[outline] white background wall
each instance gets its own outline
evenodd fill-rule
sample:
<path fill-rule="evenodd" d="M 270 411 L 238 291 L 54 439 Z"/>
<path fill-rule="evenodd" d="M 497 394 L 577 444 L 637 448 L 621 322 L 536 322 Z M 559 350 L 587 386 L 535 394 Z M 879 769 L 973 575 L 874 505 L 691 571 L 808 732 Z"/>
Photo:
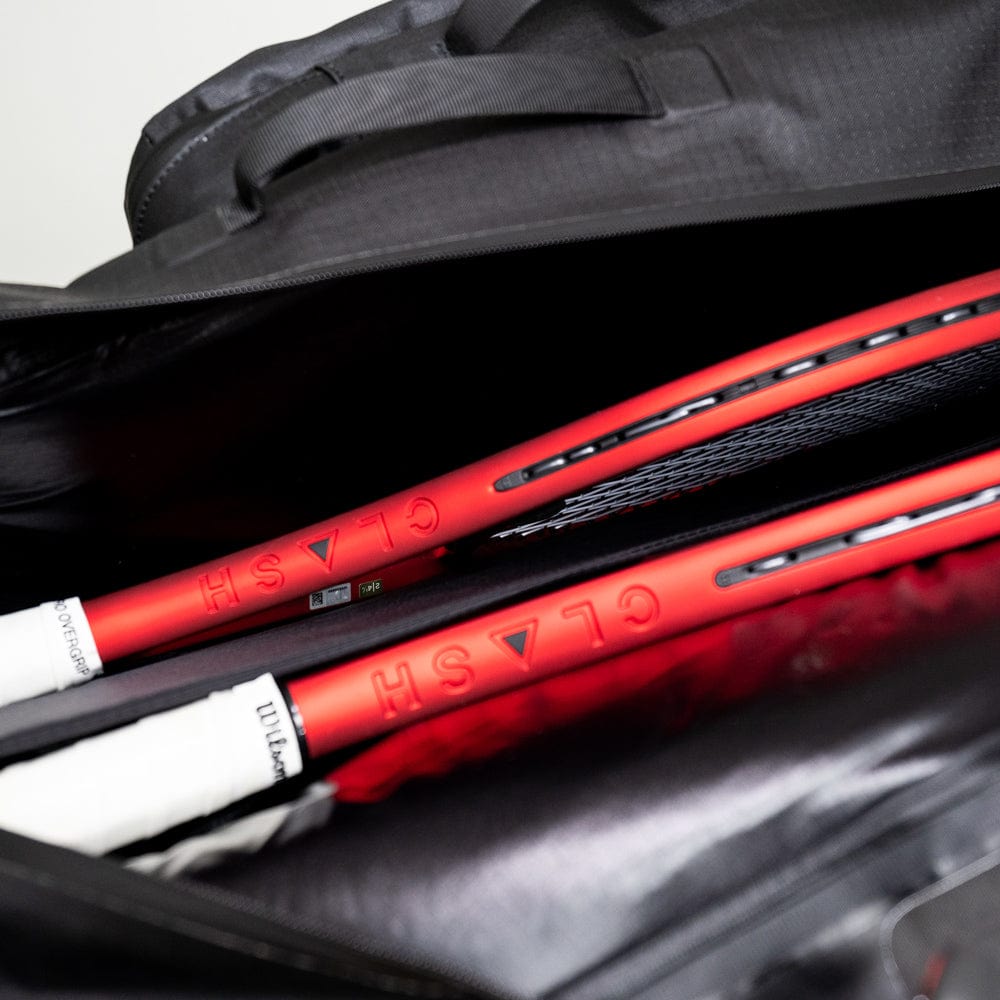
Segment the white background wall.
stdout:
<path fill-rule="evenodd" d="M 125 178 L 131 155 L 144 123 L 169 102 L 230 63 L 259 47 L 312 34 L 377 4 L 374 0 L 69 0 L 0 0 L 0 282 L 62 286 L 96 265 L 127 250 L 131 244 L 122 206 Z"/>

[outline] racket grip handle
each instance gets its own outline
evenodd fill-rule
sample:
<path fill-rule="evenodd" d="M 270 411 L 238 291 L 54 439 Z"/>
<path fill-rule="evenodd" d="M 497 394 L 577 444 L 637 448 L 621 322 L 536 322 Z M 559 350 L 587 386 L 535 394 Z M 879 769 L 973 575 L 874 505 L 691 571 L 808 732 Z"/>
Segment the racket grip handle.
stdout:
<path fill-rule="evenodd" d="M 44 603 L 36 607 L 0 616 L 0 706 L 6 705 L 82 683 L 100 675 L 103 667 L 83 606 L 77 597 Z"/>
<path fill-rule="evenodd" d="M 92 855 L 100 855 L 166 831 L 179 824 L 200 818 L 301 772 L 303 763 L 294 722 L 276 681 L 269 674 L 200 700 L 10 766 L 0 771 L 0 828 Z"/>

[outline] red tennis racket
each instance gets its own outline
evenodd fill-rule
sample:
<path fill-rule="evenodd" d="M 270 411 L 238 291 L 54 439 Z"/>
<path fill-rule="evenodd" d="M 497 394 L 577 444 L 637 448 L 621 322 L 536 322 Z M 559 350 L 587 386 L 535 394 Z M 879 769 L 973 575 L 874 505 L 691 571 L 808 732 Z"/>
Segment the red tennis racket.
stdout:
<path fill-rule="evenodd" d="M 0 772 L 0 827 L 97 855 L 111 851 L 212 813 L 303 772 L 312 760 L 425 718 L 642 647 L 728 617 L 1000 535 L 1000 450 L 991 452 L 537 597 L 282 684 L 268 674 L 194 703 L 11 766 Z"/>
<path fill-rule="evenodd" d="M 705 476 L 730 474 L 738 461 L 755 463 L 764 452 L 747 446 L 717 453 L 714 470 L 701 468 L 693 480 L 685 480 L 675 459 L 689 449 L 726 440 L 726 436 L 808 404 L 910 372 L 948 373 L 940 361 L 1000 344 L 1000 270 L 934 289 L 842 319 L 690 375 L 449 474 L 297 532 L 169 576 L 91 600 L 65 599 L 0 617 L 0 706 L 98 677 L 106 664 L 145 652 L 218 637 L 228 631 L 306 612 L 306 595 L 337 593 L 381 572 L 483 531 L 528 533 L 542 526 L 558 527 L 706 483 Z M 558 508 L 539 519 L 535 512 L 552 503 Z M 432 559 L 413 564 L 430 573 Z"/>

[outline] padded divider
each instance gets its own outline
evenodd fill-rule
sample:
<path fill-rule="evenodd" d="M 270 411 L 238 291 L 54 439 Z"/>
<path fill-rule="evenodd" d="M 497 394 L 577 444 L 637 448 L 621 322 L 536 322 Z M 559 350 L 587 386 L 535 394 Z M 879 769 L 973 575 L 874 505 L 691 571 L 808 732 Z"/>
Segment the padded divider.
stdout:
<path fill-rule="evenodd" d="M 253 858 L 238 858 L 192 878 L 265 903 L 279 921 L 300 913 L 335 925 L 348 913 L 354 926 L 441 953 L 463 968 L 485 972 L 524 997 L 562 988 L 567 998 L 608 996 L 625 980 L 638 987 L 676 976 L 681 997 L 729 988 L 748 954 L 787 975 L 798 945 L 838 932 L 845 913 L 856 913 L 857 931 L 877 932 L 881 918 L 936 866 L 994 842 L 999 711 L 995 697 L 998 638 L 994 622 L 948 643 L 868 658 L 865 670 L 794 686 L 677 734 L 625 717 L 612 727 L 584 725 L 533 742 L 439 781 L 415 782 L 379 805 L 339 806 L 327 828 Z M 946 814 L 993 787 L 992 803 L 949 826 Z M 939 836 L 920 836 L 940 815 Z M 699 963 L 703 948 L 719 959 Z"/>

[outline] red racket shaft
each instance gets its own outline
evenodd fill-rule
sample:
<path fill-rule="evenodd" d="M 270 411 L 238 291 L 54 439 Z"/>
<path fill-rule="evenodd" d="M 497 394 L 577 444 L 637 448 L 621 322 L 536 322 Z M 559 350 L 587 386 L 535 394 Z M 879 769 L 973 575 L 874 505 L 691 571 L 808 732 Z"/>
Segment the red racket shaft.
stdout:
<path fill-rule="evenodd" d="M 469 466 L 306 529 L 166 577 L 84 602 L 69 598 L 0 618 L 0 647 L 6 659 L 0 674 L 0 705 L 88 680 L 99 674 L 105 663 L 205 635 L 220 635 L 219 627 L 234 621 L 253 622 L 272 609 L 329 586 L 378 571 L 486 529 L 682 449 L 821 397 L 1000 338 L 1000 269 L 896 301 L 786 339 L 680 379 Z"/>
<path fill-rule="evenodd" d="M 299 713 L 310 756 L 321 755 L 420 719 L 572 668 L 582 666 L 744 612 L 1000 533 L 1000 499 L 995 497 L 966 511 L 934 520 L 927 507 L 968 494 L 1000 487 L 1000 451 L 651 561 L 526 602 L 289 683 L 288 694 Z M 810 556 L 826 543 L 830 553 Z M 856 530 L 871 541 L 851 540 Z M 899 523 L 879 525 L 886 518 L 899 518 Z"/>
<path fill-rule="evenodd" d="M 240 619 L 227 620 L 212 628 L 142 651 L 144 659 L 156 657 L 195 645 L 208 644 L 235 634 L 267 627 L 303 617 L 315 612 L 366 600 L 439 575 L 444 571 L 441 552 L 422 555 L 382 568 L 374 579 L 370 573 L 327 590 L 320 591 L 266 608 Z"/>
<path fill-rule="evenodd" d="M 1000 535 L 1000 450 L 526 601 L 281 685 L 269 674 L 191 704 L 156 715 L 0 771 L 0 827 L 91 853 L 103 853 L 144 839 L 223 808 L 302 772 L 309 760 L 462 705 L 639 648 L 740 613 Z"/>
<path fill-rule="evenodd" d="M 826 395 L 1000 336 L 1000 313 L 955 318 L 955 323 L 926 333 L 889 340 L 834 363 L 818 364 L 777 379 L 774 373 L 794 369 L 797 359 L 810 359 L 872 331 L 885 330 L 906 321 L 1000 293 L 1000 269 L 822 326 L 683 378 L 456 471 L 297 532 L 172 575 L 85 602 L 84 607 L 101 659 L 107 662 L 189 635 L 444 545 L 668 454 Z M 766 373 L 766 385 L 646 433 L 638 433 L 581 461 L 570 461 L 562 457 L 651 416 L 708 399 L 722 388 L 735 386 Z M 536 469 L 550 459 L 557 466 L 554 472 L 529 477 L 514 488 L 498 489 L 496 485 L 523 470 Z"/>
<path fill-rule="evenodd" d="M 994 622 L 1000 602 L 1000 540 L 994 539 L 845 583 L 674 636 L 424 720 L 407 727 L 338 762 L 326 779 L 340 803 L 381 801 L 410 780 L 441 775 L 508 750 L 544 740 L 549 733 L 578 726 L 586 719 L 599 718 L 601 730 L 670 734 L 769 690 L 802 690 L 850 679 L 906 658 L 917 650 Z"/>

